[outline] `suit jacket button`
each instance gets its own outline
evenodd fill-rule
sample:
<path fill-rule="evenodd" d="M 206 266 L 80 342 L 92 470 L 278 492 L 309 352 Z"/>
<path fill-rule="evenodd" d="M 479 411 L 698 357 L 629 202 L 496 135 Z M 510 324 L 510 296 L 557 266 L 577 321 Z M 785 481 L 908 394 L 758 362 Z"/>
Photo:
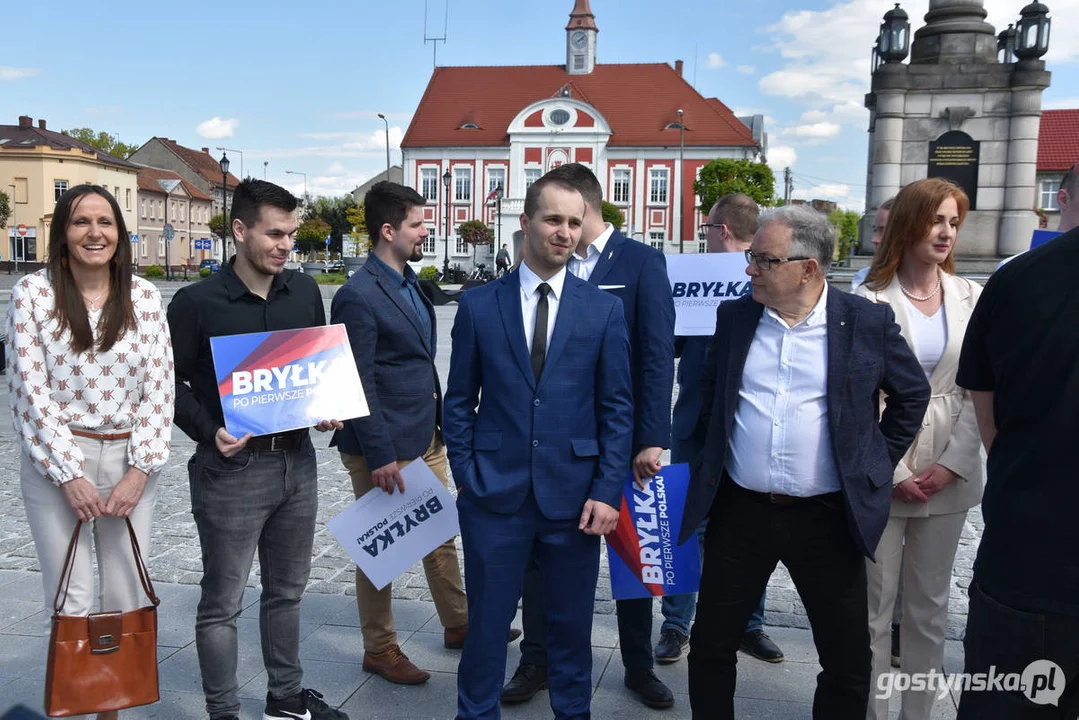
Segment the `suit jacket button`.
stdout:
<path fill-rule="evenodd" d="M 533 440 L 532 443 L 532 447 L 534 448 L 538 447 L 539 443 L 538 440 Z"/>
<path fill-rule="evenodd" d="M 433 392 L 435 393 L 432 393 L 432 398 L 437 400 L 438 399 L 438 395 L 437 392 Z"/>
<path fill-rule="evenodd" d="M 541 403 L 540 399 L 534 399 L 534 406 L 538 407 Z"/>

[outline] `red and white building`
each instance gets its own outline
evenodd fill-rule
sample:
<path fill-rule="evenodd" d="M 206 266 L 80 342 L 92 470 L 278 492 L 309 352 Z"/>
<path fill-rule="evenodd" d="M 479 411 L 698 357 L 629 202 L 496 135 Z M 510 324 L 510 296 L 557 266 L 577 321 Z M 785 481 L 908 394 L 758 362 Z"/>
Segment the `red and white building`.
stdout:
<path fill-rule="evenodd" d="M 1067 172 L 1079 162 L 1079 109 L 1060 109 L 1058 110 L 1042 110 L 1040 120 L 1037 161 L 1037 186 L 1038 192 L 1035 200 L 1037 208 L 1043 211 L 1047 217 L 1049 229 L 1055 230 L 1059 223 L 1060 211 L 1057 196 L 1062 181 Z"/>
<path fill-rule="evenodd" d="M 592 168 L 604 187 L 605 199 L 617 205 L 625 215 L 624 233 L 668 252 L 698 252 L 701 218 L 692 186 L 701 167 L 718 157 L 763 161 L 767 143 L 760 116 L 741 121 L 719 99 L 702 97 L 682 76 L 682 63 L 600 64 L 596 62 L 598 29 L 587 0 L 576 0 L 566 29 L 566 60 L 561 66 L 436 67 L 401 144 L 405 184 L 418 190 L 429 201 L 424 213 L 431 232 L 422 264 L 441 264 L 447 254 L 450 264 L 470 265 L 473 249 L 456 237 L 457 225 L 478 218 L 500 231 L 501 241 L 515 250 L 521 239 L 519 219 L 527 187 L 545 172 L 563 163 L 579 162 Z M 500 184 L 504 190 L 500 218 L 491 194 Z M 481 249 L 477 259 L 490 264 L 490 252 Z M 444 186 L 444 176 L 451 180 L 448 193 Z"/>

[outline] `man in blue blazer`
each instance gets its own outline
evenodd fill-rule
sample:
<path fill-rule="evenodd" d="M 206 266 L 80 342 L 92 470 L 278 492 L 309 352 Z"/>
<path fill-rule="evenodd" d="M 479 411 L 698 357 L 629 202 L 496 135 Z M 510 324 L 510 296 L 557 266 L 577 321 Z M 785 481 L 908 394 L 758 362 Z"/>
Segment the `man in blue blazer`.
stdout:
<path fill-rule="evenodd" d="M 528 188 L 521 222 L 525 237 L 524 261 L 517 271 L 462 295 L 453 330 L 453 346 L 445 406 L 445 432 L 451 468 L 456 483 L 467 581 L 470 626 L 458 671 L 458 717 L 462 720 L 500 718 L 499 700 L 506 659 L 506 635 L 516 611 L 526 567 L 534 556 L 540 569 L 548 626 L 551 704 L 556 718 L 589 718 L 591 690 L 591 625 L 600 551 L 599 536 L 615 529 L 633 434 L 633 408 L 627 333 L 620 300 L 566 273 L 565 264 L 579 240 L 585 209 L 581 194 L 562 179 L 545 176 Z"/>
<path fill-rule="evenodd" d="M 694 461 L 680 542 L 689 538 L 706 514 L 709 518 L 697 612 L 690 640 L 689 691 L 694 717 L 733 720 L 737 651 L 748 619 L 779 559 L 787 567 L 806 608 L 822 668 L 814 700 L 813 718 L 823 720 L 864 720 L 871 684 L 865 557 L 872 558 L 890 512 L 892 472 L 918 431 L 929 399 L 929 387 L 919 363 L 903 339 L 891 310 L 828 287 L 825 278 L 833 253 L 835 232 L 825 216 L 805 207 L 788 206 L 775 210 L 763 220 L 747 253 L 753 295 L 721 305 L 701 384 L 703 421 L 708 429 L 703 453 Z"/>
<path fill-rule="evenodd" d="M 649 246 L 629 239 L 602 219 L 602 186 L 590 169 L 574 162 L 554 169 L 548 174 L 566 181 L 582 194 L 586 207 L 581 237 L 566 267 L 571 274 L 620 299 L 629 333 L 634 406 L 633 454 L 624 457 L 624 473 L 632 467 L 638 479 L 649 479 L 661 469 L 660 454 L 670 443 L 670 409 L 674 369 L 673 341 L 675 312 L 663 253 Z M 638 694 L 644 704 L 654 708 L 670 708 L 674 701 L 673 693 L 654 675 L 652 648 L 652 598 L 620 600 L 616 604 L 625 685 Z M 524 634 L 521 663 L 503 691 L 502 700 L 508 703 L 528 701 L 544 684 L 547 672 L 546 633 L 540 574 L 533 565 L 526 575 L 522 607 Z"/>
<path fill-rule="evenodd" d="M 422 259 L 422 245 L 428 234 L 423 218 L 424 197 L 411 188 L 385 181 L 375 184 L 365 196 L 366 217 L 372 243 L 368 260 L 333 297 L 330 322 L 345 324 L 370 413 L 367 417 L 347 421 L 334 438 L 358 498 L 375 489 L 391 493 L 405 486 L 400 470 L 411 461 L 421 457 L 443 483 L 448 485 L 446 452 L 439 429 L 441 392 L 434 362 L 437 336 L 433 306 L 420 290 L 408 261 Z M 430 674 L 416 667 L 399 648 L 391 608 L 392 584 L 377 590 L 360 569 L 356 568 L 356 594 L 364 645 L 363 668 L 397 684 L 425 683 Z M 468 623 L 466 599 L 455 547 L 452 537 L 424 558 L 424 569 L 443 628 L 446 648 L 462 647 Z"/>

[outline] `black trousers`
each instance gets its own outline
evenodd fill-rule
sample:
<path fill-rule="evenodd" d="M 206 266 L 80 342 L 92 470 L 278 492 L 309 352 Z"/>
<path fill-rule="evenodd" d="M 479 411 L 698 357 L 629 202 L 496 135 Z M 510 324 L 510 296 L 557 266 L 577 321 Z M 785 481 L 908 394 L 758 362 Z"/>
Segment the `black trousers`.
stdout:
<path fill-rule="evenodd" d="M 688 660 L 690 700 L 694 718 L 713 720 L 734 720 L 737 652 L 746 624 L 779 560 L 787 567 L 806 608 L 821 666 L 813 706 L 814 720 L 865 720 L 871 677 L 865 561 L 850 538 L 842 497 L 838 493 L 787 506 L 774 505 L 767 496 L 743 490 L 725 474 L 713 504 L 705 540 L 704 564 Z"/>

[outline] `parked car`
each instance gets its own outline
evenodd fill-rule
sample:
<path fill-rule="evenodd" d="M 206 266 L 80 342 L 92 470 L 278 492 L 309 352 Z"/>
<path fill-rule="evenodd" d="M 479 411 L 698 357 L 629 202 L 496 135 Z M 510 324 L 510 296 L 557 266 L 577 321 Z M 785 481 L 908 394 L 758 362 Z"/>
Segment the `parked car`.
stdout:
<path fill-rule="evenodd" d="M 330 273 L 344 273 L 344 264 L 342 260 L 334 260 L 326 263 L 325 272 Z"/>
<path fill-rule="evenodd" d="M 212 273 L 220 272 L 220 262 L 216 259 L 205 259 L 201 261 L 199 268 L 200 268 L 200 272 L 204 268 L 209 268 Z"/>

